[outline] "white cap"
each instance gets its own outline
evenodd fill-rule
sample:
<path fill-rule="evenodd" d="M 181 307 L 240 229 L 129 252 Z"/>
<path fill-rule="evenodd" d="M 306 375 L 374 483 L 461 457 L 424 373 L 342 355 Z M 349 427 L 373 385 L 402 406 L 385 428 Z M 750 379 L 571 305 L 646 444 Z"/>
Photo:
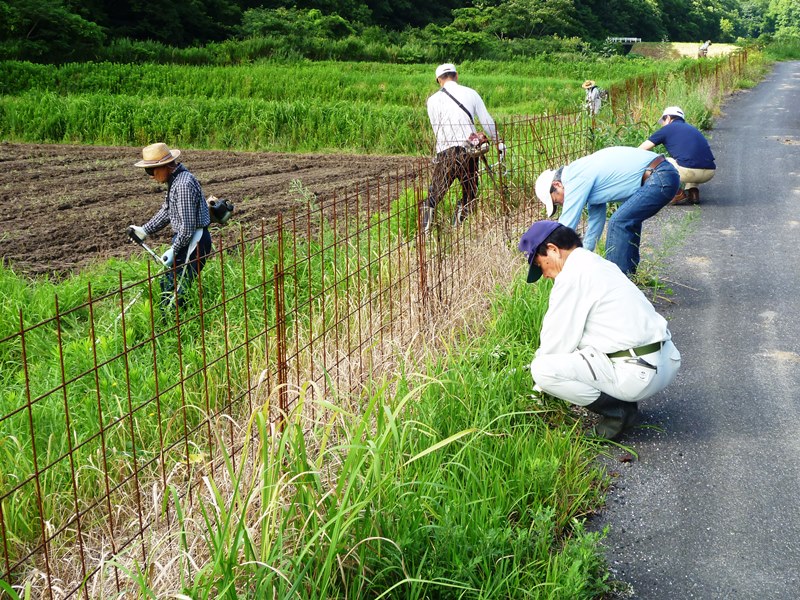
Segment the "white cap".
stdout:
<path fill-rule="evenodd" d="M 535 191 L 536 195 L 545 206 L 547 211 L 546 216 L 549 217 L 554 213 L 554 207 L 552 199 L 550 195 L 550 191 L 556 171 L 549 169 L 542 172 L 538 177 L 535 183 Z"/>
<path fill-rule="evenodd" d="M 437 79 L 446 73 L 457 73 L 456 68 L 453 64 L 449 63 L 439 65 L 436 69 L 435 74 L 436 79 Z"/>
<path fill-rule="evenodd" d="M 665 108 L 662 114 L 662 118 L 669 116 L 674 116 L 682 118 L 680 119 L 685 119 L 683 110 L 677 106 L 670 106 Z"/>

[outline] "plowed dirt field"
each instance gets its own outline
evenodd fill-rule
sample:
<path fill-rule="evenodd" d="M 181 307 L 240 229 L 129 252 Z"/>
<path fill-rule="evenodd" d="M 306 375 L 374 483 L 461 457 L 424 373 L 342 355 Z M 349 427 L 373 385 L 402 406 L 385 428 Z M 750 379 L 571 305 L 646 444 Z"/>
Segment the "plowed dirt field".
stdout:
<path fill-rule="evenodd" d="M 158 184 L 133 165 L 140 157 L 141 148 L 0 143 L 0 256 L 15 272 L 30 275 L 52 274 L 60 276 L 107 257 L 125 257 L 143 252 L 128 240 L 125 234 L 128 224 L 144 224 L 163 203 L 165 187 Z M 303 189 L 314 194 L 320 204 L 377 177 L 391 178 L 414 168 L 418 161 L 406 156 L 315 155 L 182 150 L 181 161 L 200 181 L 206 196 L 214 195 L 234 202 L 236 222 L 248 227 L 255 227 L 262 220 L 273 221 L 280 212 L 290 212 L 293 207 L 304 206 L 291 182 L 300 179 Z M 152 246 L 168 243 L 171 233 L 169 226 L 153 237 Z"/>

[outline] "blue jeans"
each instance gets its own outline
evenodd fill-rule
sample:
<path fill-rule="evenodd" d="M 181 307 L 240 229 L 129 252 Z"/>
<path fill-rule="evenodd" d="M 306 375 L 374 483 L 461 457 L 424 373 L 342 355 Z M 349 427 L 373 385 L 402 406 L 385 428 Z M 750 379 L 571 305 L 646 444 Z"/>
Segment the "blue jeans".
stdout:
<path fill-rule="evenodd" d="M 635 273 L 640 260 L 639 246 L 643 221 L 654 215 L 674 197 L 680 185 L 680 177 L 677 170 L 666 159 L 655 168 L 645 183 L 616 210 L 608 222 L 606 245 L 606 258 L 617 265 L 625 274 Z"/>

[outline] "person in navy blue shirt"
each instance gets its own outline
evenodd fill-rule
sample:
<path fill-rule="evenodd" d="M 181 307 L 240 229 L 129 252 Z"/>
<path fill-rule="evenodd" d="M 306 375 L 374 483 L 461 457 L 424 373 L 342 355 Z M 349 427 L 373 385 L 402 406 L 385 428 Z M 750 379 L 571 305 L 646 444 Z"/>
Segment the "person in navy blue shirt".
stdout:
<path fill-rule="evenodd" d="M 700 200 L 698 185 L 709 181 L 714 176 L 716 167 L 715 160 L 707 139 L 699 130 L 685 121 L 683 110 L 677 106 L 672 106 L 665 109 L 659 121 L 661 127 L 639 146 L 642 150 L 650 150 L 662 143 L 671 156 L 668 159 L 678 170 L 683 187 L 672 200 L 672 205 L 698 204 Z"/>

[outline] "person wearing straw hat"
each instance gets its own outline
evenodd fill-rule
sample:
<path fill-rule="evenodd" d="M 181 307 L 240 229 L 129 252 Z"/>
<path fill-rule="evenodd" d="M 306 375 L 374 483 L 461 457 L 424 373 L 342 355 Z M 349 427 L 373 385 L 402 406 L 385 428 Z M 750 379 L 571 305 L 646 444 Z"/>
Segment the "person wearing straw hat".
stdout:
<path fill-rule="evenodd" d="M 546 393 L 601 415 L 594 433 L 606 439 L 616 439 L 636 422 L 639 402 L 661 391 L 673 381 L 680 367 L 681 359 L 665 320 L 637 287 L 613 263 L 582 247 L 580 237 L 573 229 L 549 220 L 535 222 L 522 236 L 517 248 L 526 255 L 529 265 L 527 283 L 534 283 L 542 277 L 553 280 L 546 313 L 542 322 L 539 346 L 530 367 L 536 391 Z"/>
<path fill-rule="evenodd" d="M 594 80 L 586 80 L 582 85 L 582 87 L 585 91 L 585 106 L 590 115 L 596 115 L 600 110 L 602 104 L 601 93 Z"/>
<path fill-rule="evenodd" d="M 182 164 L 177 161 L 181 154 L 180 150 L 169 148 L 165 143 L 159 142 L 143 147 L 141 160 L 133 165 L 144 169 L 145 174 L 157 182 L 168 185 L 162 206 L 149 221 L 142 226 L 131 225 L 128 229 L 129 238 L 135 236 L 140 243 L 148 236 L 170 225 L 173 233 L 171 246 L 162 257 L 165 267 L 170 269 L 162 280 L 162 299 L 168 303 L 175 291 L 179 307 L 182 303 L 181 293 L 185 290 L 185 284 L 189 283 L 204 266 L 206 258 L 211 253 L 212 241 L 208 228 L 211 221 L 208 206 L 200 184 L 193 174 Z M 174 289 L 176 276 L 178 280 L 178 290 Z"/>
<path fill-rule="evenodd" d="M 471 88 L 459 84 L 456 67 L 449 62 L 436 67 L 435 76 L 440 89 L 427 99 L 427 109 L 430 122 L 436 137 L 436 154 L 433 160 L 433 171 L 427 199 L 422 207 L 422 229 L 427 235 L 432 225 L 437 204 L 447 193 L 456 178 L 461 182 L 462 194 L 453 217 L 453 225 L 458 225 L 466 219 L 472 207 L 478 191 L 480 155 L 468 152 L 469 137 L 476 132 L 475 119 L 480 123 L 490 141 L 496 142 L 500 161 L 504 159 L 505 145 L 499 138 L 495 123 L 479 94 Z M 488 152 L 489 144 L 487 140 L 484 147 Z"/>
<path fill-rule="evenodd" d="M 698 204 L 700 200 L 699 185 L 712 179 L 716 168 L 715 159 L 708 142 L 702 132 L 685 121 L 684 111 L 678 105 L 665 108 L 659 121 L 660 128 L 638 147 L 648 151 L 662 143 L 670 155 L 668 159 L 678 171 L 684 190 L 679 189 L 670 204 L 677 205 Z"/>
<path fill-rule="evenodd" d="M 548 168 L 538 176 L 535 185 L 535 194 L 545 206 L 549 218 L 553 213 L 556 204 L 564 206 L 558 222 L 575 230 L 580 222 L 585 207 L 588 212 L 588 222 L 583 245 L 593 251 L 604 229 L 608 203 L 621 202 L 609 220 L 606 241 L 606 258 L 617 265 L 624 274 L 635 274 L 640 259 L 639 246 L 643 221 L 653 216 L 672 199 L 679 186 L 679 175 L 674 166 L 662 155 L 632 147 L 618 146 L 605 148 L 554 170 Z"/>

